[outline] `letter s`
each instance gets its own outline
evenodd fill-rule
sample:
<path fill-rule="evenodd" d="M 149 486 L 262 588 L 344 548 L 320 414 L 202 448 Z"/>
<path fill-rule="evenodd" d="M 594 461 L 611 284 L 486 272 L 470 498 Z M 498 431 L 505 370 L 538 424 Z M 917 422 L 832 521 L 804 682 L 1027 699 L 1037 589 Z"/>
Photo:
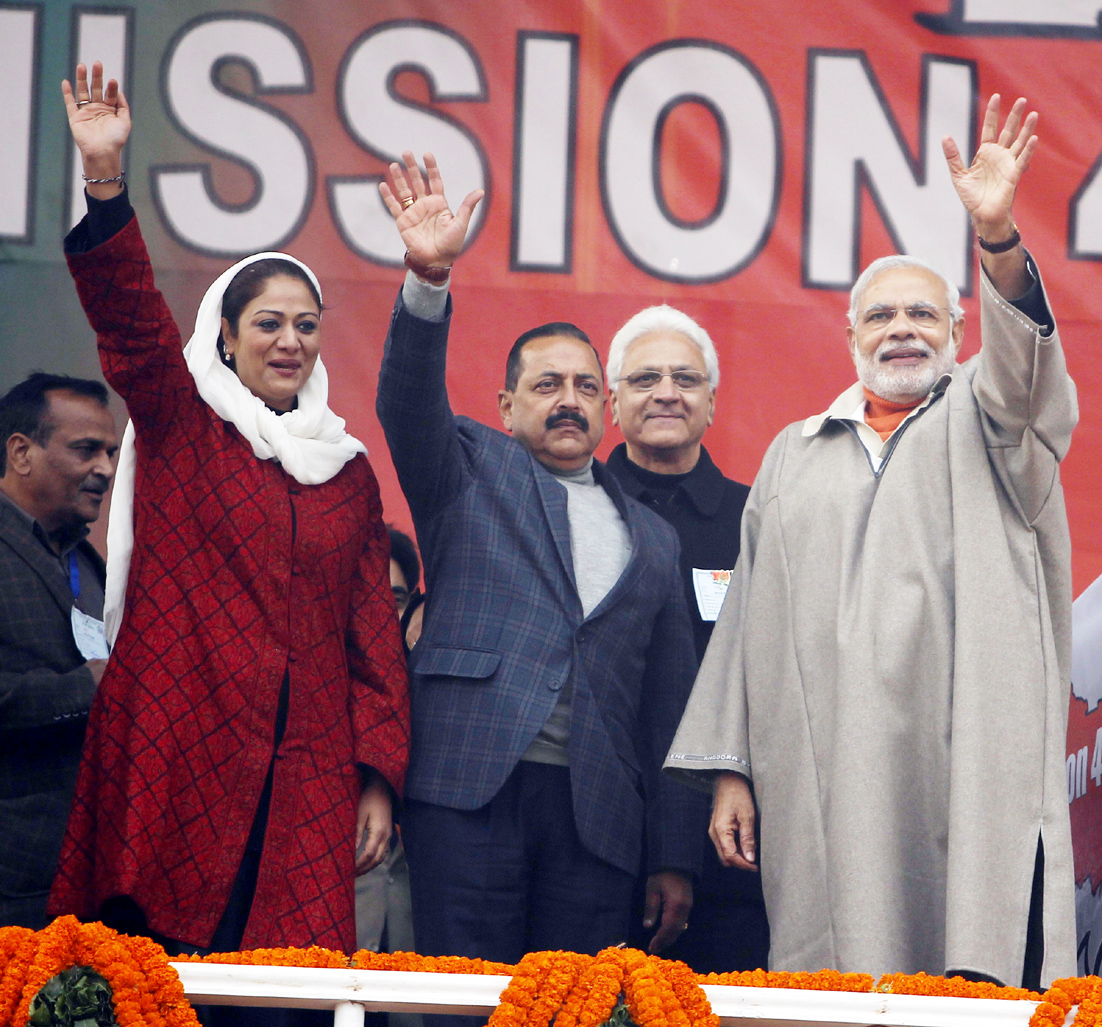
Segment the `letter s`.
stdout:
<path fill-rule="evenodd" d="M 244 63 L 256 81 L 256 96 L 277 92 L 302 93 L 312 91 L 311 71 L 305 48 L 285 25 L 253 14 L 203 16 L 187 23 L 169 46 L 162 71 L 162 88 L 168 114 L 183 134 L 204 148 L 247 167 L 255 182 L 253 194 L 244 204 L 232 205 L 219 200 L 212 183 L 209 164 L 163 165 L 151 168 L 153 199 L 170 234 L 185 247 L 215 256 L 235 257 L 258 251 L 280 248 L 301 226 L 313 194 L 314 174 L 307 140 L 284 114 L 219 83 L 219 72 L 226 62 Z"/>
<path fill-rule="evenodd" d="M 397 96 L 392 82 L 401 71 L 414 71 L 426 77 L 432 101 L 487 100 L 487 91 L 480 62 L 468 43 L 442 26 L 417 21 L 398 21 L 376 25 L 357 40 L 348 51 L 339 73 L 338 94 L 340 113 L 351 135 L 372 155 L 385 162 L 400 161 L 402 150 L 411 150 L 419 161 L 425 152 L 432 152 L 439 162 L 453 210 L 470 191 L 483 187 L 488 197 L 476 210 L 467 235 L 467 246 L 474 240 L 489 202 L 489 165 L 472 133 L 448 116 Z M 348 247 L 361 256 L 381 264 L 401 266 L 405 249 L 377 189 L 382 175 L 328 178 L 329 201 L 334 221 Z"/>

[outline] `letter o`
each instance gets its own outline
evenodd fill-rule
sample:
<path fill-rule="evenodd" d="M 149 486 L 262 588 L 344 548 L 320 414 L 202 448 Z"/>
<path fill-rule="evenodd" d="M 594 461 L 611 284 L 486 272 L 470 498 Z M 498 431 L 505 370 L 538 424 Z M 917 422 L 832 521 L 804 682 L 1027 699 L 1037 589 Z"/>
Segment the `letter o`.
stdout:
<path fill-rule="evenodd" d="M 661 44 L 643 53 L 622 71 L 611 91 L 602 127 L 601 192 L 606 218 L 621 248 L 632 261 L 657 278 L 687 282 L 709 282 L 729 277 L 751 262 L 768 238 L 779 199 L 782 163 L 779 117 L 767 83 L 745 57 L 730 49 L 706 40 L 681 40 Z M 684 224 L 672 218 L 659 192 L 660 128 L 675 105 L 691 101 L 702 103 L 717 120 L 722 137 L 728 141 L 722 173 L 726 186 L 712 215 L 698 224 Z"/>

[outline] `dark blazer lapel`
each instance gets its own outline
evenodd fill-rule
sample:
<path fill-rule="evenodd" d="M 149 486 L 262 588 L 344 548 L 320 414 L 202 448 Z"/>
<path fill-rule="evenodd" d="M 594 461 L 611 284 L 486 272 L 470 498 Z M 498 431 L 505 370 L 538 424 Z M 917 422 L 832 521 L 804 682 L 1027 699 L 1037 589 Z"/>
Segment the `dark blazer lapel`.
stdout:
<path fill-rule="evenodd" d="M 616 507 L 628 531 L 631 544 L 631 553 L 627 565 L 617 581 L 594 610 L 590 614 L 590 619 L 600 614 L 608 607 L 617 602 L 627 590 L 635 588 L 642 572 L 644 544 L 640 538 L 639 510 L 630 504 L 615 477 L 608 472 L 603 464 L 594 459 L 593 466 L 595 479 L 599 486 L 604 488 Z"/>
<path fill-rule="evenodd" d="M 565 574 L 577 602 L 577 588 L 574 571 L 570 539 L 566 489 L 557 482 L 552 474 L 544 468 L 532 454 L 528 453 L 538 493 L 540 497 L 547 523 Z"/>
<path fill-rule="evenodd" d="M 103 558 L 91 543 L 85 538 L 78 543 L 76 548 L 82 552 L 92 565 L 100 582 L 101 586 L 105 586 L 106 582 L 106 564 Z"/>
<path fill-rule="evenodd" d="M 68 581 L 58 564 L 52 560 L 17 513 L 4 502 L 0 500 L 0 537 L 9 544 L 14 553 L 26 563 L 40 578 L 48 591 L 64 612 L 68 613 L 73 604 L 73 597 Z"/>

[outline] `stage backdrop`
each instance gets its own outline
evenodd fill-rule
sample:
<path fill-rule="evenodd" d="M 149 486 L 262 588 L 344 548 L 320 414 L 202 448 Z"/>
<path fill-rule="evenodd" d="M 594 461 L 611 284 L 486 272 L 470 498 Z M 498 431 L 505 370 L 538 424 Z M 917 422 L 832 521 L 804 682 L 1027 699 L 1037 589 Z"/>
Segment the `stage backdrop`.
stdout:
<path fill-rule="evenodd" d="M 847 290 L 866 261 L 897 249 L 929 258 L 959 284 L 967 299 L 966 356 L 978 346 L 976 247 L 944 167 L 939 140 L 949 134 L 970 151 L 981 97 L 1025 95 L 1040 112 L 1041 144 L 1015 207 L 1023 238 L 1042 268 L 1080 395 L 1082 420 L 1063 470 L 1072 530 L 1077 592 L 1102 572 L 1102 390 L 1097 353 L 1102 325 L 1102 39 L 1099 0 L 684 0 L 370 0 L 191 0 L 112 4 L 0 1 L 0 189 L 1 389 L 36 367 L 96 374 L 93 342 L 60 257 L 62 237 L 83 205 L 57 85 L 78 61 L 100 58 L 128 92 L 136 123 L 128 155 L 128 183 L 162 286 L 186 335 L 203 288 L 232 260 L 251 251 L 284 248 L 313 265 L 325 289 L 324 356 L 330 370 L 333 406 L 370 448 L 390 520 L 410 524 L 373 411 L 377 371 L 391 304 L 402 277 L 402 248 L 376 189 L 386 164 L 406 148 L 438 156 L 453 206 L 473 187 L 487 190 L 468 249 L 456 268 L 449 382 L 454 409 L 494 424 L 505 353 L 516 334 L 538 323 L 566 319 L 585 327 L 602 351 L 618 325 L 642 306 L 666 300 L 698 318 L 717 341 L 723 377 L 708 447 L 726 473 L 749 483 L 770 440 L 785 424 L 823 409 L 854 378 L 843 333 Z M 1102 822 L 1096 700 L 1074 700 L 1069 788 L 1077 825 Z M 1080 832 L 1080 881 L 1089 897 L 1097 887 L 1102 844 L 1091 859 Z M 1084 941 L 1080 969 L 1097 970 L 1097 942 Z M 617 440 L 610 426 L 602 454 Z"/>

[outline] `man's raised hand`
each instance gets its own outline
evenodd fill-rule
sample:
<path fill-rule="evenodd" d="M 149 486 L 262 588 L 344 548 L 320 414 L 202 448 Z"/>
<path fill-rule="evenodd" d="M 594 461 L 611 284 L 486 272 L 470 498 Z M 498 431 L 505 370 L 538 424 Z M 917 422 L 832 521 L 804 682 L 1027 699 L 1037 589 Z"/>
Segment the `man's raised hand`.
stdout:
<path fill-rule="evenodd" d="M 455 213 L 450 210 L 444 194 L 444 184 L 433 154 L 424 154 L 424 164 L 428 178 L 427 186 L 411 151 L 403 152 L 404 168 L 396 162 L 389 165 L 390 182 L 382 181 L 379 188 L 385 203 L 394 217 L 403 241 L 414 262 L 430 267 L 450 267 L 461 252 L 473 212 L 484 195 L 484 189 L 474 190 L 464 199 Z"/>
<path fill-rule="evenodd" d="M 1010 237 L 1014 229 L 1012 209 L 1016 188 L 1036 148 L 1038 140 L 1034 133 L 1038 120 L 1037 112 L 1025 113 L 1027 104 L 1025 98 L 1019 98 L 1014 104 L 1001 131 L 998 127 L 1001 97 L 996 93 L 991 96 L 985 112 L 979 147 L 971 164 L 965 167 L 957 144 L 948 136 L 941 141 L 954 186 L 980 237 L 988 242 L 997 243 Z"/>

